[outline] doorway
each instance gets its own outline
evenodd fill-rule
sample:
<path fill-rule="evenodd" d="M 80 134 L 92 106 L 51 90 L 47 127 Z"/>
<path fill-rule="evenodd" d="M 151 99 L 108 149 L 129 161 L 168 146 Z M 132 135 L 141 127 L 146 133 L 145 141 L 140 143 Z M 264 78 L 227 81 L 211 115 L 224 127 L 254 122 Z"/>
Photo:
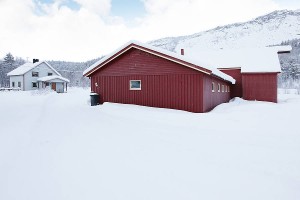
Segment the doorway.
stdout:
<path fill-rule="evenodd" d="M 51 86 L 52 90 L 56 91 L 56 83 L 52 83 Z"/>

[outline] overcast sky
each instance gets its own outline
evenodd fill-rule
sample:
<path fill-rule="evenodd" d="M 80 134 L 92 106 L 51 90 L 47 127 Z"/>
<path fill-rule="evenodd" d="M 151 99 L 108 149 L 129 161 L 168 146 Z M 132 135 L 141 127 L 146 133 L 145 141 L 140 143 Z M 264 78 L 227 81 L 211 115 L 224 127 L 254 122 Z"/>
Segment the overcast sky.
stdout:
<path fill-rule="evenodd" d="M 0 57 L 4 57 L 7 52 L 11 52 L 15 56 L 32 59 L 37 57 L 41 60 L 51 60 L 84 61 L 99 57 L 106 54 L 130 40 L 138 40 L 144 42 L 164 37 L 184 35 L 191 34 L 230 23 L 246 21 L 275 10 L 282 9 L 300 9 L 300 0 L 186 0 L 0 0 Z"/>

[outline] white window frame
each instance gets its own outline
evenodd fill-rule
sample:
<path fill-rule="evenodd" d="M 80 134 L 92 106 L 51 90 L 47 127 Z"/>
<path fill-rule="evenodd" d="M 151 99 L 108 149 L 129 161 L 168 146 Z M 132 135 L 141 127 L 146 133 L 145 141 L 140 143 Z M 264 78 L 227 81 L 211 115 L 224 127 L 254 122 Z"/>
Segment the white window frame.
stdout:
<path fill-rule="evenodd" d="M 216 83 L 212 82 L 212 92 L 215 92 L 215 84 Z"/>
<path fill-rule="evenodd" d="M 130 80 L 129 83 L 129 89 L 132 90 L 141 90 L 142 86 L 142 83 L 141 82 L 143 81 L 139 80 Z M 140 83 L 140 87 L 138 88 L 132 88 L 132 84 L 130 83 L 133 81 L 139 81 Z"/>
<path fill-rule="evenodd" d="M 224 92 L 224 85 L 222 85 L 222 92 Z"/>
<path fill-rule="evenodd" d="M 221 88 L 220 83 L 218 83 L 218 92 L 220 92 Z"/>

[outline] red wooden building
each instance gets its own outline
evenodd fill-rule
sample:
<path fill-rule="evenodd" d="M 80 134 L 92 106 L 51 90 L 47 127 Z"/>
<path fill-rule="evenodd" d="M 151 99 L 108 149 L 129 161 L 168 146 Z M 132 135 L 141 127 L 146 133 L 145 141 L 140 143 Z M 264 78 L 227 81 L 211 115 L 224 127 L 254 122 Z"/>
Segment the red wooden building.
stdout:
<path fill-rule="evenodd" d="M 214 68 L 210 68 L 204 64 L 196 62 L 186 59 L 184 55 L 180 55 L 151 46 L 136 42 L 129 42 L 116 51 L 94 64 L 84 72 L 84 75 L 91 78 L 91 90 L 99 94 L 101 103 L 106 102 L 110 102 L 141 105 L 154 107 L 178 109 L 193 112 L 206 112 L 212 109 L 219 104 L 230 101 L 230 86 L 236 81 L 231 77 Z"/>
<path fill-rule="evenodd" d="M 193 57 L 204 58 L 211 63 L 221 71 L 234 78 L 236 82 L 231 89 L 231 98 L 236 97 L 240 97 L 246 100 L 253 100 L 273 102 L 277 103 L 277 77 L 281 70 L 281 66 L 278 58 L 278 54 L 283 53 L 288 53 L 292 50 L 290 46 L 273 46 L 275 47 L 251 48 L 224 49 L 211 51 L 204 49 L 195 51 L 195 49 L 186 49 L 187 53 L 187 56 Z"/>
<path fill-rule="evenodd" d="M 231 68 L 223 69 L 219 69 L 219 70 L 231 76 L 236 80 L 236 84 L 232 86 L 231 93 L 231 98 L 236 97 L 240 97 L 246 100 L 250 100 L 265 101 L 277 103 L 277 76 L 279 72 L 267 72 L 261 73 L 263 72 L 249 73 L 242 73 L 240 67 L 239 69 Z"/>
<path fill-rule="evenodd" d="M 100 95 L 100 103 L 106 102 L 110 102 L 141 105 L 154 107 L 178 109 L 193 112 L 206 112 L 234 97 L 241 97 L 247 100 L 256 100 L 273 102 L 277 102 L 277 74 L 280 73 L 280 64 L 277 55 L 277 50 L 265 48 L 263 52 L 257 50 L 249 52 L 238 50 L 241 55 L 231 52 L 227 55 L 223 52 L 219 52 L 212 57 L 204 54 L 199 54 L 199 51 L 194 51 L 195 55 L 183 55 L 185 51 L 181 50 L 181 55 L 167 51 L 148 45 L 137 42 L 129 42 L 111 54 L 97 62 L 86 70 L 83 75 L 91 78 L 91 90 Z M 203 60 L 216 61 L 221 62 L 211 65 L 206 64 L 197 61 Z M 242 64 L 233 64 L 232 61 L 237 59 L 235 58 L 240 58 Z"/>

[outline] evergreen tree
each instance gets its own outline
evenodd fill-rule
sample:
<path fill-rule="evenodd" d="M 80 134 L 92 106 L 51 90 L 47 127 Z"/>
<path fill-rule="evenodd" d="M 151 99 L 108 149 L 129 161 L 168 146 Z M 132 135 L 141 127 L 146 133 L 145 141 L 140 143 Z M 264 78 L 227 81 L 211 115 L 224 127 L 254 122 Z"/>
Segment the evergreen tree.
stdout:
<path fill-rule="evenodd" d="M 7 53 L 5 57 L 4 58 L 4 63 L 8 64 L 6 65 L 11 65 L 12 66 L 14 64 L 15 60 L 12 54 L 11 53 Z"/>
<path fill-rule="evenodd" d="M 3 61 L 0 66 L 0 84 L 3 88 L 4 87 L 9 85 L 9 78 L 6 74 L 11 71 L 16 67 L 14 66 L 15 60 L 12 54 L 11 53 L 7 53 L 3 60 Z"/>

